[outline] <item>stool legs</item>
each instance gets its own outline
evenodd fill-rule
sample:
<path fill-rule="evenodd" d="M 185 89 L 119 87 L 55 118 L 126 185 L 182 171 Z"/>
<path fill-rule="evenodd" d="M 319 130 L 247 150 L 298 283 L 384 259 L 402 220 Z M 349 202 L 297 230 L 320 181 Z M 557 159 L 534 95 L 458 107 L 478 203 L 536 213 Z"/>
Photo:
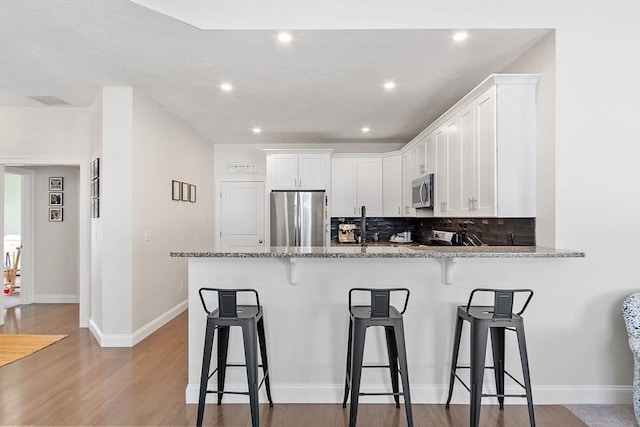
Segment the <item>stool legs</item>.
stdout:
<path fill-rule="evenodd" d="M 385 331 L 387 346 L 387 350 L 389 361 L 389 365 L 391 378 L 392 388 L 394 395 L 394 399 L 396 403 L 396 408 L 400 408 L 399 399 L 399 391 L 398 368 L 398 351 L 395 337 L 394 332 L 394 328 L 390 327 L 385 327 Z"/>
<path fill-rule="evenodd" d="M 353 326 L 351 353 L 351 397 L 350 412 L 349 427 L 355 427 L 356 425 L 360 386 L 365 342 L 366 330 L 367 328 L 359 322 L 355 322 Z"/>
<path fill-rule="evenodd" d="M 270 407 L 273 407 L 273 403 L 271 395 L 270 382 L 270 377 L 268 364 L 268 360 L 266 348 L 266 342 L 264 326 L 264 321 L 262 317 L 257 323 L 258 329 L 258 336 L 263 368 L 263 372 L 266 392 Z"/>
<path fill-rule="evenodd" d="M 505 329 L 500 327 L 490 328 L 490 329 L 494 367 L 494 375 L 498 397 L 499 407 L 502 411 L 504 408 L 504 395 L 505 391 L 504 386 L 505 376 L 504 372 L 505 366 L 504 364 L 505 360 Z"/>
<path fill-rule="evenodd" d="M 250 404 L 250 409 L 252 421 L 252 427 L 258 427 L 259 425 L 258 387 L 258 359 L 256 330 L 255 325 L 253 326 L 246 324 L 242 326 L 246 365 Z"/>
<path fill-rule="evenodd" d="M 209 372 L 215 329 L 215 327 L 211 322 L 207 322 L 206 327 L 204 348 L 199 395 L 198 411 L 197 416 L 197 426 L 202 427 L 207 391 L 207 387 L 209 376 Z"/>
<path fill-rule="evenodd" d="M 220 326 L 218 329 L 218 389 L 218 405 L 221 405 L 225 383 L 227 363 L 228 345 L 230 334 L 230 327 L 226 326 Z"/>
<path fill-rule="evenodd" d="M 458 316 L 456 322 L 454 339 L 452 356 L 451 369 L 449 390 L 448 397 L 446 403 L 446 408 L 449 408 L 450 403 L 452 396 L 458 359 L 463 324 L 464 320 Z"/>
<path fill-rule="evenodd" d="M 398 354 L 398 359 L 400 366 L 403 391 L 404 401 L 406 413 L 408 427 L 413 427 L 412 411 L 410 393 L 410 389 L 408 375 L 408 366 L 407 362 L 405 340 L 402 320 L 400 320 L 398 325 L 394 326 L 395 337 Z"/>
<path fill-rule="evenodd" d="M 527 400 L 530 423 L 531 427 L 535 427 L 534 406 L 533 408 L 532 392 L 529 368 L 526 344 L 524 328 L 524 324 L 520 324 L 516 331 L 517 336 L 522 368 Z"/>
<path fill-rule="evenodd" d="M 351 368 L 352 344 L 353 322 L 350 318 L 349 325 L 348 337 L 347 350 L 346 369 L 345 382 L 345 388 L 343 400 L 343 408 L 346 408 L 346 405 L 348 398 L 350 388 L 351 374 Z"/>
<path fill-rule="evenodd" d="M 488 327 L 479 326 L 472 320 L 471 325 L 471 365 L 470 369 L 471 385 L 470 423 L 471 427 L 479 427 L 481 405 L 482 389 L 484 376 L 486 347 L 488 334 Z"/>

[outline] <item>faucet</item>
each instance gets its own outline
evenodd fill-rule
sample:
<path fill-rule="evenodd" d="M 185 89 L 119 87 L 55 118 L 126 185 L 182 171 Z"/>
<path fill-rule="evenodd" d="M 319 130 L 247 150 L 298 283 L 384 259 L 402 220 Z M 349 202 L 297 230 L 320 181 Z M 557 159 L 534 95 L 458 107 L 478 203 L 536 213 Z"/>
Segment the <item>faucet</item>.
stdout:
<path fill-rule="evenodd" d="M 366 207 L 363 205 L 361 208 L 361 244 L 362 246 L 366 246 Z"/>

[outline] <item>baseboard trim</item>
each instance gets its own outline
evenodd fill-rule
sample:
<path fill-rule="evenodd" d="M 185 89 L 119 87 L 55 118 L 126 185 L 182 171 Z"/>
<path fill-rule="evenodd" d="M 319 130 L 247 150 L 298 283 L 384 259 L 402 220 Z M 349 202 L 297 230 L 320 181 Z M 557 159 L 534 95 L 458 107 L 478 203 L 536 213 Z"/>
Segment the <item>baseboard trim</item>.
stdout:
<path fill-rule="evenodd" d="M 163 326 L 188 308 L 188 301 L 185 300 L 148 323 L 136 331 L 132 334 L 104 334 L 91 318 L 89 322 L 89 328 L 101 347 L 132 347 L 140 342 Z"/>
<path fill-rule="evenodd" d="M 48 303 L 79 303 L 79 295 L 44 294 L 34 295 L 33 303 L 41 303 L 39 304 Z"/>
<path fill-rule="evenodd" d="M 535 405 L 562 404 L 632 404 L 632 386 L 588 386 L 545 386 L 533 387 L 533 397 Z M 326 403 L 331 404 L 342 403 L 344 385 L 301 385 L 297 384 L 279 385 L 272 385 L 272 395 L 275 403 Z M 449 385 L 416 385 L 411 387 L 411 398 L 413 403 L 420 404 L 445 404 Z M 188 384 L 185 391 L 185 400 L 187 404 L 198 404 L 199 384 Z M 452 399 L 452 404 L 469 404 L 469 394 L 457 383 Z M 393 399 L 389 396 L 366 396 L 362 403 L 393 403 Z M 249 397 L 238 395 L 225 395 L 224 403 L 247 403 Z M 376 392 L 390 391 L 390 387 L 385 385 L 372 386 L 367 384 L 361 391 Z M 229 390 L 242 391 L 247 389 L 247 384 L 228 384 L 224 387 Z M 506 398 L 504 404 L 524 404 L 526 400 L 518 398 Z M 264 386 L 260 389 L 259 401 L 263 404 L 267 402 Z M 497 398 L 483 398 L 483 404 L 497 404 Z M 207 403 L 216 403 L 216 395 L 210 393 L 207 397 Z M 522 389 L 507 387 L 506 393 L 520 393 Z M 496 392 L 488 388 L 487 393 Z"/>

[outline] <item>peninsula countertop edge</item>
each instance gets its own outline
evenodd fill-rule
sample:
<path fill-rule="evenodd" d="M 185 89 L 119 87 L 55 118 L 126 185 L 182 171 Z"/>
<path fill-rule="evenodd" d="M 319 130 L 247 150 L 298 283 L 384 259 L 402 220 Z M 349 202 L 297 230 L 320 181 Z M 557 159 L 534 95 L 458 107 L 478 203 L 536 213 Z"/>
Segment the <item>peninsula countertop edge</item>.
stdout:
<path fill-rule="evenodd" d="M 479 246 L 475 247 L 457 246 L 348 246 L 310 247 L 251 247 L 211 248 L 202 250 L 180 251 L 170 251 L 170 257 L 203 258 L 577 258 L 586 257 L 585 253 L 580 251 L 531 246 Z"/>

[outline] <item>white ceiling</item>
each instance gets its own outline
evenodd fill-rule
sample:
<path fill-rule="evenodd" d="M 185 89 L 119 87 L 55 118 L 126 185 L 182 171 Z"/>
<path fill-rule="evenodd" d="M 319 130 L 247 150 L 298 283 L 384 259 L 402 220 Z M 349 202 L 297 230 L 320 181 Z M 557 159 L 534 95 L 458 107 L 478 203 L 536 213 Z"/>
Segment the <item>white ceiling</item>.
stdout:
<path fill-rule="evenodd" d="M 131 86 L 159 104 L 215 143 L 268 143 L 377 142 L 406 143 L 462 96 L 490 74 L 499 72 L 548 33 L 546 29 L 516 30 L 469 30 L 469 39 L 463 43 L 452 42 L 453 30 L 302 30 L 293 32 L 293 42 L 287 46 L 277 43 L 275 30 L 202 30 L 129 1 L 117 0 L 0 0 L 0 106 L 21 107 L 40 107 L 44 105 L 27 96 L 55 96 L 74 106 L 88 106 L 103 86 Z M 230 93 L 221 92 L 218 85 L 224 81 L 232 83 L 235 89 Z M 381 85 L 388 80 L 396 80 L 397 88 L 386 92 Z M 256 136 L 251 131 L 254 126 L 262 127 L 262 133 Z M 372 128 L 369 134 L 360 133 L 362 125 Z"/>

